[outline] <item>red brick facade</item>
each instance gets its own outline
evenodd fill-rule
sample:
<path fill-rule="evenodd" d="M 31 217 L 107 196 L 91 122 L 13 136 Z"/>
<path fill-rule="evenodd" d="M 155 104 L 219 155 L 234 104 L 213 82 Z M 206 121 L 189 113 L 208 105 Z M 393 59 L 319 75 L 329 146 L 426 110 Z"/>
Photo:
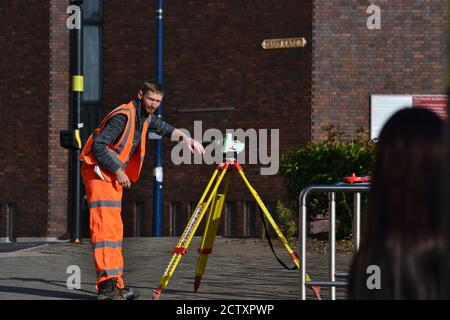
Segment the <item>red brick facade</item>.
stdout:
<path fill-rule="evenodd" d="M 48 161 L 49 139 L 48 131 L 49 105 L 49 8 L 48 1 L 35 0 L 31 1 L 4 1 L 0 4 L 1 12 L 0 27 L 2 31 L 0 38 L 0 45 L 2 49 L 0 63 L 1 82 L 0 87 L 0 112 L 2 121 L 0 139 L 1 150 L 0 171 L 0 194 L 2 226 L 6 228 L 6 213 L 8 205 L 17 208 L 15 216 L 17 228 L 15 236 L 46 236 L 48 228 L 47 221 L 49 203 L 48 194 Z"/>
<path fill-rule="evenodd" d="M 164 77 L 167 88 L 164 104 L 164 117 L 169 123 L 193 132 L 194 120 L 203 120 L 203 129 L 280 129 L 280 153 L 314 139 L 323 139 L 324 128 L 332 125 L 352 136 L 359 127 L 369 127 L 369 98 L 372 93 L 410 94 L 417 93 L 443 93 L 445 88 L 446 0 L 410 5 L 411 1 L 376 1 L 381 9 L 381 30 L 367 30 L 367 5 L 359 1 L 263 0 L 254 1 L 222 0 L 191 1 L 166 1 L 164 5 L 165 46 L 164 51 Z M 0 239 L 7 236 L 7 204 L 16 204 L 16 237 L 54 237 L 66 232 L 69 194 L 69 153 L 59 146 L 59 131 L 69 128 L 70 102 L 70 66 L 69 33 L 65 25 L 68 0 L 6 0 L 0 2 L 0 46 L 2 50 L 0 62 L 0 180 Z M 103 114 L 133 97 L 142 80 L 154 78 L 155 62 L 155 2 L 147 0 L 109 0 L 103 2 L 103 44 L 102 71 Z M 186 223 L 193 202 L 198 200 L 214 169 L 207 165 L 174 165 L 170 160 L 171 149 L 176 144 L 164 139 L 164 232 L 169 236 Z M 124 195 L 125 236 L 151 235 L 153 147 L 150 142 L 140 182 Z M 272 203 L 285 197 L 285 188 L 281 176 L 260 176 L 260 165 L 244 165 L 247 176 L 264 201 Z M 247 224 L 245 204 L 254 200 L 235 173 L 227 199 L 236 210 L 235 235 L 243 235 Z M 303 36 L 307 41 L 305 48 L 263 50 L 260 43 L 265 39 Z M 172 221 L 172 207 L 185 215 L 176 222 Z M 230 111 L 210 111 L 206 108 L 235 108 Z M 139 212 L 142 216 L 140 234 L 136 229 Z M 206 109 L 202 112 L 184 112 L 187 108 Z M 220 231 L 226 233 L 227 223 L 225 218 Z M 257 217 L 257 235 L 261 233 L 260 221 Z"/>
<path fill-rule="evenodd" d="M 59 146 L 59 131 L 68 127 L 69 98 L 69 33 L 65 26 L 67 5 L 68 1 L 55 0 L 41 1 L 5 1 L 0 4 L 2 11 L 0 45 L 2 49 L 0 67 L 1 80 L 0 85 L 1 132 L 0 185 L 0 238 L 7 237 L 8 211 L 14 211 L 15 229 L 12 233 L 17 237 L 55 237 L 67 231 L 68 167 L 68 153 Z"/>
<path fill-rule="evenodd" d="M 59 138 L 59 131 L 68 129 L 70 124 L 68 115 L 70 108 L 69 91 L 70 79 L 69 30 L 63 27 L 65 24 L 67 16 L 64 14 L 70 1 L 64 0 L 50 0 L 50 25 L 49 29 L 50 35 L 49 60 L 49 101 L 48 132 L 48 220 L 48 235 L 55 236 L 61 235 L 67 231 L 68 217 L 67 213 L 69 196 L 69 178 L 68 174 L 69 170 L 68 158 L 69 154 L 67 150 L 60 147 Z"/>
<path fill-rule="evenodd" d="M 253 2 L 224 0 L 220 1 L 200 1 L 166 2 L 164 8 L 165 48 L 164 53 L 164 78 L 167 89 L 164 101 L 164 118 L 177 127 L 186 128 L 193 134 L 194 120 L 202 120 L 203 129 L 217 128 L 223 132 L 227 129 L 254 128 L 280 129 L 280 152 L 308 141 L 310 136 L 310 107 L 311 47 L 276 50 L 263 50 L 260 43 L 265 39 L 302 36 L 309 40 L 311 36 L 311 1 L 261 1 Z M 142 0 L 133 1 L 124 8 L 123 1 L 113 0 L 104 3 L 104 30 L 103 85 L 105 113 L 118 104 L 131 98 L 135 93 L 142 79 L 154 78 L 155 62 L 155 8 L 153 2 Z M 165 233 L 170 235 L 170 202 L 181 201 L 181 210 L 186 215 L 190 214 L 189 203 L 198 201 L 213 171 L 215 166 L 199 165 L 184 165 L 176 166 L 170 162 L 170 153 L 174 143 L 164 139 L 164 209 Z M 263 199 L 267 201 L 274 201 L 285 196 L 282 177 L 278 176 L 260 176 L 260 165 L 244 165 L 248 178 Z M 152 190 L 152 166 L 153 152 L 151 148 L 147 154 L 141 179 L 132 192 L 125 193 L 124 199 L 132 208 L 135 201 L 143 201 L 147 212 L 151 212 Z M 237 202 L 237 226 L 243 227 L 243 208 L 246 202 L 254 199 L 236 174 L 228 194 L 228 200 Z M 233 111 L 187 113 L 177 111 L 188 108 L 220 108 L 235 107 Z M 146 219 L 146 235 L 151 234 L 151 219 Z M 237 230 L 238 234 L 243 234 L 243 230 Z M 129 216 L 124 219 L 134 219 Z"/>
<path fill-rule="evenodd" d="M 370 15 L 366 11 L 368 6 L 367 2 L 352 1 L 339 1 L 339 6 L 333 1 L 314 1 L 313 16 L 312 118 L 312 139 L 320 139 L 324 137 L 324 129 L 331 125 L 351 136 L 360 128 L 369 129 L 370 94 L 446 94 L 446 47 L 447 1 L 441 0 L 436 1 L 382 0 L 376 1 L 381 13 L 381 30 L 368 30 L 366 23 Z"/>

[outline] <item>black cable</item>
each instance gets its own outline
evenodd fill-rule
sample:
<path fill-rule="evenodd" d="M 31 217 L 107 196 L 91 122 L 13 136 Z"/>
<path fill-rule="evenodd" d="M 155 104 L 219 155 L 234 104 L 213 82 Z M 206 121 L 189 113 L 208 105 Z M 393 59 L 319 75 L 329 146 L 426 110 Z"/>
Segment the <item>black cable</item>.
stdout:
<path fill-rule="evenodd" d="M 293 270 L 297 269 L 297 266 L 295 265 L 292 267 L 288 267 L 277 255 L 273 247 L 267 226 L 265 220 L 265 218 L 262 211 L 260 209 L 261 219 L 262 221 L 264 226 L 266 237 L 268 241 L 270 247 L 275 257 L 278 261 L 285 269 L 289 270 Z M 297 257 L 300 256 L 296 253 L 295 253 Z"/>

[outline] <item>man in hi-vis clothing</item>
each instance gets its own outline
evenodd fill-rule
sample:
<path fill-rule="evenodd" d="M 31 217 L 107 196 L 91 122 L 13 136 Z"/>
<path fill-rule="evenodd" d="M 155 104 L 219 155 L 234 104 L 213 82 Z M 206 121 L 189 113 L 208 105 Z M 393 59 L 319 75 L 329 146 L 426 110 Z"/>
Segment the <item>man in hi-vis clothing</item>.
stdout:
<path fill-rule="evenodd" d="M 96 288 L 98 292 L 98 299 L 127 300 L 135 299 L 140 295 L 137 290 L 126 287 L 122 278 L 124 261 L 122 253 L 123 225 L 121 217 L 121 203 L 123 188 L 130 188 L 132 182 L 136 182 L 139 177 L 145 155 L 147 135 L 148 130 L 177 140 L 182 139 L 187 143 L 191 151 L 204 154 L 205 150 L 201 144 L 152 114 L 156 111 L 161 103 L 164 93 L 164 88 L 156 82 L 144 82 L 137 94 L 137 98 L 126 104 L 121 105 L 107 115 L 87 141 L 79 157 L 82 162 L 81 172 L 90 212 L 90 229 L 97 279 Z"/>

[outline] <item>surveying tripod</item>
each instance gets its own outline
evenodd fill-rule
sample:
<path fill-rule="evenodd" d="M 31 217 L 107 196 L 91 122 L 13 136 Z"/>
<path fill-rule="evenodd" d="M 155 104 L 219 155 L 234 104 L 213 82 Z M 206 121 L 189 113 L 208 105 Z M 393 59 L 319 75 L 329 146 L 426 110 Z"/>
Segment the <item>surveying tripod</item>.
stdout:
<path fill-rule="evenodd" d="M 267 219 L 275 231 L 297 268 L 300 266 L 298 258 L 290 246 L 264 204 L 255 190 L 250 184 L 237 160 L 235 157 L 226 159 L 226 161 L 217 166 L 192 215 L 182 235 L 173 251 L 172 257 L 161 279 L 158 287 L 153 290 L 153 299 L 158 300 L 163 290 L 167 285 L 183 255 L 187 252 L 187 249 L 196 231 L 209 207 L 211 206 L 199 250 L 199 257 L 197 265 L 194 287 L 196 293 L 200 285 L 201 279 L 205 271 L 208 256 L 212 250 L 220 218 L 223 208 L 231 176 L 227 176 L 226 182 L 223 192 L 218 193 L 219 187 L 226 173 L 234 167 L 238 172 L 258 204 Z M 310 286 L 317 299 L 320 299 L 320 287 Z M 310 278 L 306 274 L 306 281 L 309 282 Z"/>

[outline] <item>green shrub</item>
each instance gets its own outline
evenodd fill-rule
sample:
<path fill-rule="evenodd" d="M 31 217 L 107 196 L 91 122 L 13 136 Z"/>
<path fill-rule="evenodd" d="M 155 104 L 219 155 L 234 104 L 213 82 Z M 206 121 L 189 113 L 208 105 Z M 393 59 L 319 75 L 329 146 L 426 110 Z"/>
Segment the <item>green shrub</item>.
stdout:
<path fill-rule="evenodd" d="M 342 138 L 342 132 L 334 131 L 331 126 L 327 131 L 329 137 L 324 141 L 311 143 L 288 151 L 281 158 L 280 171 L 286 180 L 290 206 L 298 212 L 298 196 L 304 187 L 311 184 L 332 184 L 353 173 L 359 176 L 372 174 L 372 167 L 374 162 L 376 142 L 370 139 L 367 133 L 362 130 L 358 130 L 356 138 L 348 140 Z M 337 194 L 336 203 L 336 215 L 338 221 L 337 232 L 339 238 L 350 236 L 352 231 L 353 199 L 352 194 Z M 326 194 L 311 194 L 308 198 L 308 211 L 310 220 L 319 214 L 325 214 L 328 210 L 328 200 Z M 363 204 L 366 200 L 366 196 L 362 196 Z"/>
<path fill-rule="evenodd" d="M 297 232 L 296 217 L 296 213 L 292 210 L 284 206 L 284 205 L 281 201 L 277 201 L 275 209 L 275 213 L 276 219 L 277 224 L 284 236 L 288 239 L 295 237 Z"/>

